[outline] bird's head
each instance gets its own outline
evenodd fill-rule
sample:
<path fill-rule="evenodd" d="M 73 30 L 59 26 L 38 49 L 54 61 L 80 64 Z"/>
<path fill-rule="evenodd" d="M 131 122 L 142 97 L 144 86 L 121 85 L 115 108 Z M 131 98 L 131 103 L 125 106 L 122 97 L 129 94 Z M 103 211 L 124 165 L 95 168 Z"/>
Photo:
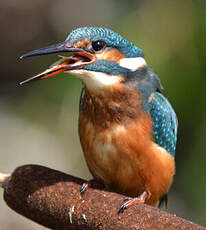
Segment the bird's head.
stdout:
<path fill-rule="evenodd" d="M 30 52 L 20 57 L 23 58 L 33 56 L 57 53 L 68 53 L 73 55 L 71 56 L 59 56 L 60 60 L 55 63 L 43 72 L 20 83 L 21 84 L 27 83 L 39 79 L 44 79 L 62 72 L 68 72 L 79 77 L 83 82 L 87 88 L 95 90 L 99 89 L 106 88 L 118 82 L 125 81 L 128 72 L 134 71 L 146 65 L 145 61 L 143 57 L 144 56 L 142 50 L 138 47 L 118 34 L 109 29 L 103 28 L 87 27 L 83 27 L 72 31 L 64 42 L 60 43 L 36 50 Z"/>

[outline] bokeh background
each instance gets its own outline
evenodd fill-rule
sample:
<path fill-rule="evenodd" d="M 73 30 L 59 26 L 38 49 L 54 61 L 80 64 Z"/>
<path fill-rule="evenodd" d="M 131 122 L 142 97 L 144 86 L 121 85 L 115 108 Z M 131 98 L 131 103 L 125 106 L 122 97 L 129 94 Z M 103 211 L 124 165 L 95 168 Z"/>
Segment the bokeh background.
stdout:
<path fill-rule="evenodd" d="M 36 57 L 20 61 L 18 56 L 29 51 L 58 42 L 63 41 L 71 30 L 81 26 L 102 26 L 111 28 L 133 42 L 144 50 L 146 60 L 160 77 L 165 89 L 165 93 L 175 108 L 179 121 L 179 134 L 176 158 L 177 170 L 174 183 L 169 195 L 169 212 L 206 226 L 206 88 L 206 44 L 206 0 L 143 0 L 139 1 L 109 0 L 89 0 L 85 1 L 67 0 L 52 1 L 48 0 L 37 0 L 33 1 L 23 0 L 0 1 L 0 112 L 0 172 L 10 172 L 19 165 L 30 163 L 45 165 L 87 179 L 91 178 L 85 163 L 78 138 L 77 126 L 78 118 L 78 104 L 80 91 L 82 86 L 80 81 L 67 74 L 62 74 L 50 79 L 36 82 L 23 86 L 19 86 L 18 82 L 40 72 L 58 59 L 56 55 Z M 1 228 L 6 230 L 15 229 L 44 229 L 44 228 L 16 214 L 5 205 L 0 190 L 0 218 Z"/>

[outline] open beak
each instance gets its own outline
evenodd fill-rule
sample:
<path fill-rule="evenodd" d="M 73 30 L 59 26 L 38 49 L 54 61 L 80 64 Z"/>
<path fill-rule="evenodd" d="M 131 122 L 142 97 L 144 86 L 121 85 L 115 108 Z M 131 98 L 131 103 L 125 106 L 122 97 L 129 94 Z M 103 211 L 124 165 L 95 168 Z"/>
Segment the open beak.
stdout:
<path fill-rule="evenodd" d="M 33 81 L 40 79 L 44 79 L 62 72 L 68 71 L 76 69 L 80 69 L 83 67 L 82 66 L 90 64 L 94 62 L 95 60 L 95 56 L 90 50 L 86 50 L 81 48 L 77 48 L 70 46 L 68 46 L 68 41 L 67 41 L 60 43 L 46 47 L 35 50 L 21 56 L 20 59 L 21 59 L 32 56 L 43 55 L 57 53 L 64 53 L 68 52 L 73 54 L 73 56 L 59 56 L 61 59 L 55 63 L 43 72 L 28 79 L 21 82 L 20 83 L 21 85 Z"/>

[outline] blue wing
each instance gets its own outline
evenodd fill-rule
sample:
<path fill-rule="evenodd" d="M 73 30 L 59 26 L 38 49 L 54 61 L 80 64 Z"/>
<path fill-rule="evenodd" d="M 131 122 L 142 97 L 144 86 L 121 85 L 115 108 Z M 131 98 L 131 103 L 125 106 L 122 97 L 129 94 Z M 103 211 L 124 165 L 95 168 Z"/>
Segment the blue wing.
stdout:
<path fill-rule="evenodd" d="M 150 109 L 150 113 L 153 123 L 153 129 L 155 141 L 158 145 L 166 149 L 171 155 L 175 156 L 176 143 L 177 139 L 177 133 L 178 123 L 175 112 L 174 111 L 168 100 L 161 94 L 157 92 L 155 92 L 150 103 L 149 104 Z"/>

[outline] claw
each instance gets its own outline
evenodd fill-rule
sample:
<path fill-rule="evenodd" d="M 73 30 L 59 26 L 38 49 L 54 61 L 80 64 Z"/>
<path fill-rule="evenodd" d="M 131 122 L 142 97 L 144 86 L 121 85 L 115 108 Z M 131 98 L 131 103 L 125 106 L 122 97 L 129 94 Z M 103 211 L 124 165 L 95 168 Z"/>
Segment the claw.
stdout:
<path fill-rule="evenodd" d="M 80 194 L 83 195 L 84 195 L 84 194 L 88 188 L 89 186 L 90 188 L 89 183 L 84 183 L 81 188 L 80 190 Z"/>
<path fill-rule="evenodd" d="M 91 187 L 94 187 L 103 188 L 104 186 L 103 182 L 100 181 L 96 179 L 93 179 L 89 180 L 90 181 L 84 183 L 81 188 L 80 190 L 80 194 L 83 195 L 84 195 L 84 194 L 86 191 L 87 190 Z"/>
<path fill-rule="evenodd" d="M 119 211 L 118 209 L 118 214 L 123 213 L 123 211 L 127 208 L 125 204 L 122 204 L 120 207 Z"/>
<path fill-rule="evenodd" d="M 118 210 L 118 214 L 123 213 L 124 210 L 135 204 L 145 203 L 146 200 L 150 198 L 151 194 L 150 192 L 146 191 L 144 191 L 139 197 L 133 198 L 127 198 L 127 202 L 125 202 L 125 203 L 121 205 L 120 209 Z M 125 201 L 125 198 L 124 199 Z"/>

